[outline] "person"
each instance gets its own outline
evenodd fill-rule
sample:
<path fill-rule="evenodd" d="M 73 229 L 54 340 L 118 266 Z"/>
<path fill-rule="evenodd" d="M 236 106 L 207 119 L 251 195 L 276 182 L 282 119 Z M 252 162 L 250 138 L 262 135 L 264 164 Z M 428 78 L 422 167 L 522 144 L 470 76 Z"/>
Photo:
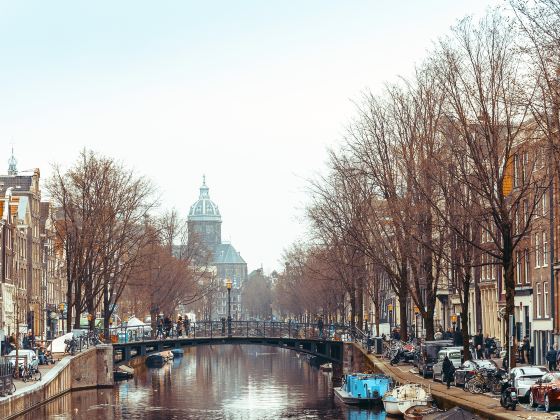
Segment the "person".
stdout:
<path fill-rule="evenodd" d="M 26 349 L 33 349 L 34 347 L 34 340 L 33 336 L 32 331 L 33 330 L 29 329 L 27 334 L 24 336 L 23 341 L 23 348 Z"/>
<path fill-rule="evenodd" d="M 167 316 L 164 318 L 164 322 L 165 336 L 167 338 L 171 335 L 172 325 L 171 319 Z"/>
<path fill-rule="evenodd" d="M 317 320 L 317 325 L 319 332 L 319 337 L 322 338 L 323 338 L 323 330 L 324 326 L 322 318 L 323 317 L 319 317 L 318 322 Z"/>
<path fill-rule="evenodd" d="M 177 322 L 176 327 L 177 337 L 183 336 L 182 335 L 182 333 L 183 321 L 181 316 L 179 316 Z"/>
<path fill-rule="evenodd" d="M 189 335 L 190 325 L 190 321 L 187 315 L 186 314 L 184 321 L 184 327 L 185 333 L 188 338 Z"/>
<path fill-rule="evenodd" d="M 48 365 L 48 359 L 47 359 L 45 350 L 43 346 L 41 346 L 38 351 L 38 361 L 40 365 Z"/>
<path fill-rule="evenodd" d="M 463 344 L 463 337 L 460 331 L 459 327 L 457 327 L 453 335 L 453 341 L 455 346 L 462 346 Z"/>
<path fill-rule="evenodd" d="M 508 370 L 509 363 L 508 361 L 508 357 L 507 352 L 502 361 L 502 367 L 504 370 Z"/>
<path fill-rule="evenodd" d="M 396 327 L 393 331 L 393 339 L 398 341 L 399 339 L 400 341 L 400 334 L 398 329 Z"/>
<path fill-rule="evenodd" d="M 549 350 L 546 355 L 546 359 L 548 363 L 549 370 L 552 371 L 556 371 L 556 367 L 557 351 L 551 346 Z"/>
<path fill-rule="evenodd" d="M 452 362 L 450 360 L 447 355 L 446 355 L 444 359 L 442 367 L 442 371 L 444 375 L 444 379 L 447 385 L 447 389 L 451 388 L 450 387 L 450 383 L 453 378 L 455 369 Z"/>
<path fill-rule="evenodd" d="M 158 317 L 157 322 L 157 329 L 156 338 L 164 338 L 163 325 L 163 321 L 161 317 Z"/>
<path fill-rule="evenodd" d="M 479 345 L 481 350 L 484 343 L 484 338 L 481 330 L 479 329 L 477 334 L 474 336 L 473 343 L 476 350 L 477 348 L 477 354 L 478 356 Z M 481 358 L 481 356 L 478 357 Z"/>
<path fill-rule="evenodd" d="M 492 341 L 493 341 L 487 334 L 484 343 L 484 354 L 486 359 L 490 359 L 491 357 L 493 344 Z"/>
<path fill-rule="evenodd" d="M 530 348 L 530 342 L 528 337 L 526 335 L 523 340 L 522 349 L 523 353 L 524 363 L 529 364 L 530 362 L 529 356 Z"/>

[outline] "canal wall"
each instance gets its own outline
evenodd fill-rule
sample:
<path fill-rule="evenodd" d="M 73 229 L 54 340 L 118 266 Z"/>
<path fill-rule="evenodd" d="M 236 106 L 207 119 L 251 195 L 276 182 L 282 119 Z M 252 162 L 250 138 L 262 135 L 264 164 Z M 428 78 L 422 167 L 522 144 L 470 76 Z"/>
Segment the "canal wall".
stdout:
<path fill-rule="evenodd" d="M 74 356 L 65 357 L 43 376 L 40 381 L 15 392 L 11 396 L 0 399 L 0 419 L 13 419 L 35 408 L 68 392 L 91 388 L 113 387 L 113 353 L 111 345 L 100 345 L 82 352 Z"/>

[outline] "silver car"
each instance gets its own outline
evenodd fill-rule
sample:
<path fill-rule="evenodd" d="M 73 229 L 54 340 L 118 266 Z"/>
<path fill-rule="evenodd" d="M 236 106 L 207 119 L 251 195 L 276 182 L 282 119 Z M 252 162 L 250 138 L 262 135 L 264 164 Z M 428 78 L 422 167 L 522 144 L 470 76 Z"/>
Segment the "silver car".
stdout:
<path fill-rule="evenodd" d="M 433 381 L 443 381 L 443 375 L 442 370 L 443 362 L 446 356 L 450 359 L 455 369 L 459 368 L 461 364 L 461 352 L 463 349 L 463 347 L 448 347 L 443 349 L 438 352 L 437 362 L 433 366 Z"/>
<path fill-rule="evenodd" d="M 525 367 L 516 367 L 511 369 L 511 376 L 513 384 L 516 390 L 517 394 L 519 398 L 528 398 L 531 386 L 539 379 L 545 374 L 549 372 L 548 369 L 542 366 L 527 366 Z"/>

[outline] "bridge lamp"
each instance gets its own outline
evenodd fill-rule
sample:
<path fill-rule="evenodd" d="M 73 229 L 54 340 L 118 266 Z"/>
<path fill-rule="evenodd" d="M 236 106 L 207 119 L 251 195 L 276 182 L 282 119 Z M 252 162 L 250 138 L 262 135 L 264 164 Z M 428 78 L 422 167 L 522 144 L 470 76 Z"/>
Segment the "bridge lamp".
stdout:
<path fill-rule="evenodd" d="M 228 325 L 228 337 L 232 337 L 231 326 L 231 294 L 232 282 L 230 279 L 226 279 L 226 286 L 228 293 L 228 313 L 227 311 L 228 317 L 227 316 Z"/>

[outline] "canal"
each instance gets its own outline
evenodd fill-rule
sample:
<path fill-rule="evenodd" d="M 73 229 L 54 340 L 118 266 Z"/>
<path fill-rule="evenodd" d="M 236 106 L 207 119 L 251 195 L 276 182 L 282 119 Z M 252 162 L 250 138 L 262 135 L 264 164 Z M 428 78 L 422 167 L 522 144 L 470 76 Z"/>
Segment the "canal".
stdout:
<path fill-rule="evenodd" d="M 377 410 L 349 408 L 336 402 L 333 394 L 330 375 L 313 368 L 293 351 L 263 346 L 222 345 L 187 349 L 184 358 L 179 358 L 158 369 L 138 368 L 134 379 L 119 383 L 112 389 L 82 391 L 65 395 L 27 414 L 24 418 L 31 420 L 47 418 L 59 419 L 210 419 L 333 419 L 374 420 L 386 418 L 384 413 Z"/>

